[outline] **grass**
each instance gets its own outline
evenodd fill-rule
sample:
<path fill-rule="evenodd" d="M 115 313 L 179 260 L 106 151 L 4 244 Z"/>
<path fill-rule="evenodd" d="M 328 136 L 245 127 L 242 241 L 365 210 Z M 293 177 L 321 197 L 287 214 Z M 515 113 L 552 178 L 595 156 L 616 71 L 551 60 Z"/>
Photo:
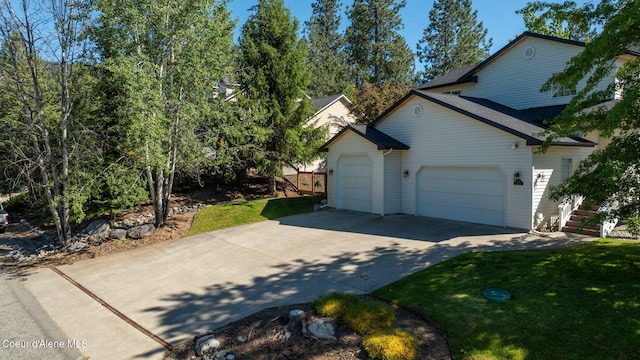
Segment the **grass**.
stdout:
<path fill-rule="evenodd" d="M 203 209 L 194 216 L 193 223 L 190 231 L 186 236 L 194 235 L 200 233 L 230 227 L 293 215 L 305 212 L 312 211 L 315 204 L 319 202 L 322 198 L 321 196 L 303 196 L 305 197 L 266 199 L 255 200 L 238 203 L 233 203 L 210 206 Z"/>
<path fill-rule="evenodd" d="M 640 359 L 640 242 L 603 239 L 598 241 L 564 249 L 478 253 L 469 253 L 421 271 L 375 291 L 374 295 L 387 299 L 431 317 L 441 326 L 450 343 L 455 359 Z M 505 288 L 511 292 L 512 300 L 505 303 L 491 302 L 482 297 L 481 291 L 489 287 Z"/>

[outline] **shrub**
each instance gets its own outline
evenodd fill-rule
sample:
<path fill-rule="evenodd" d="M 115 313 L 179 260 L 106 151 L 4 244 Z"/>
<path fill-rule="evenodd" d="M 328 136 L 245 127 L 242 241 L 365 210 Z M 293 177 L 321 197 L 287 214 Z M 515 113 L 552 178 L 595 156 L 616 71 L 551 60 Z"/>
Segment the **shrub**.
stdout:
<path fill-rule="evenodd" d="M 390 360 L 412 360 L 416 358 L 418 353 L 418 341 L 416 337 L 408 331 L 396 328 L 392 328 L 372 335 L 366 336 L 361 343 L 371 359 Z"/>
<path fill-rule="evenodd" d="M 317 313 L 323 316 L 328 316 L 338 318 L 342 318 L 347 308 L 360 302 L 360 299 L 355 295 L 340 293 L 332 293 L 320 297 L 313 302 L 313 307 Z"/>
<path fill-rule="evenodd" d="M 632 217 L 627 219 L 627 229 L 629 233 L 636 237 L 640 235 L 640 217 Z"/>
<path fill-rule="evenodd" d="M 344 314 L 343 320 L 346 324 L 348 326 L 355 331 L 362 334 L 371 334 L 379 332 L 387 328 L 394 326 L 396 321 L 393 309 L 387 304 L 376 302 L 360 302 L 362 303 L 355 304 L 347 308 Z"/>

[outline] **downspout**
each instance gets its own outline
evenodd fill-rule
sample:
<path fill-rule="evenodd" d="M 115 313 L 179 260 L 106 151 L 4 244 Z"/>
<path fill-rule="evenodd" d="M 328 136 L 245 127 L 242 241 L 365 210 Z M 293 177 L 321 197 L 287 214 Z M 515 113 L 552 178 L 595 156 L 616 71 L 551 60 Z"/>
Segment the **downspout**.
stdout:
<path fill-rule="evenodd" d="M 384 185 L 385 171 L 385 163 L 384 158 L 388 155 L 394 151 L 393 147 L 386 152 L 383 152 L 383 164 L 382 185 L 383 189 L 382 200 L 382 207 L 381 216 L 385 217 L 385 200 L 386 194 Z"/>

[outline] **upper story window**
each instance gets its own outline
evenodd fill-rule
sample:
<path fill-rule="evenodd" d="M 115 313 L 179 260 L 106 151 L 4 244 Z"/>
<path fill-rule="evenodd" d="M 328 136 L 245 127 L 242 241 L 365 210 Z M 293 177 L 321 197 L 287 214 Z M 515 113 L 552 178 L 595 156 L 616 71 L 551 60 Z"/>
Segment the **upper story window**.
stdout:
<path fill-rule="evenodd" d="M 458 96 L 461 95 L 462 90 L 460 89 L 455 89 L 457 90 L 452 90 L 443 92 L 443 94 L 456 95 Z"/>
<path fill-rule="evenodd" d="M 559 97 L 572 96 L 577 94 L 576 88 L 568 88 L 562 85 L 558 84 L 553 84 L 552 91 L 552 97 L 557 98 L 555 97 Z"/>

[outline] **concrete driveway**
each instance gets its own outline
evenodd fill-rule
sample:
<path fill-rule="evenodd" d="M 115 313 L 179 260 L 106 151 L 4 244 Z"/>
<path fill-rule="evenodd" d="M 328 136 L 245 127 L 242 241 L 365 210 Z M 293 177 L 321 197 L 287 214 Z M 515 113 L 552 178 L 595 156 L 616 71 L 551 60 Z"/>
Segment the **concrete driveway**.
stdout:
<path fill-rule="evenodd" d="M 162 341 L 175 345 L 202 330 L 215 328 L 265 308 L 287 304 L 310 301 L 320 295 L 333 291 L 364 293 L 395 281 L 409 274 L 462 253 L 476 251 L 553 247 L 576 244 L 588 240 L 580 236 L 569 237 L 562 233 L 541 237 L 495 227 L 403 215 L 379 216 L 332 210 L 327 210 L 210 232 L 171 242 L 58 267 L 59 272 L 43 269 L 27 278 L 25 285 L 71 341 L 77 341 L 79 353 L 92 359 L 161 359 L 164 352 Z M 109 311 L 99 300 L 116 309 L 131 320 L 127 322 Z M 93 294 L 92 298 L 61 275 L 67 276 Z M 133 321 L 150 333 L 145 334 L 133 326 Z"/>

